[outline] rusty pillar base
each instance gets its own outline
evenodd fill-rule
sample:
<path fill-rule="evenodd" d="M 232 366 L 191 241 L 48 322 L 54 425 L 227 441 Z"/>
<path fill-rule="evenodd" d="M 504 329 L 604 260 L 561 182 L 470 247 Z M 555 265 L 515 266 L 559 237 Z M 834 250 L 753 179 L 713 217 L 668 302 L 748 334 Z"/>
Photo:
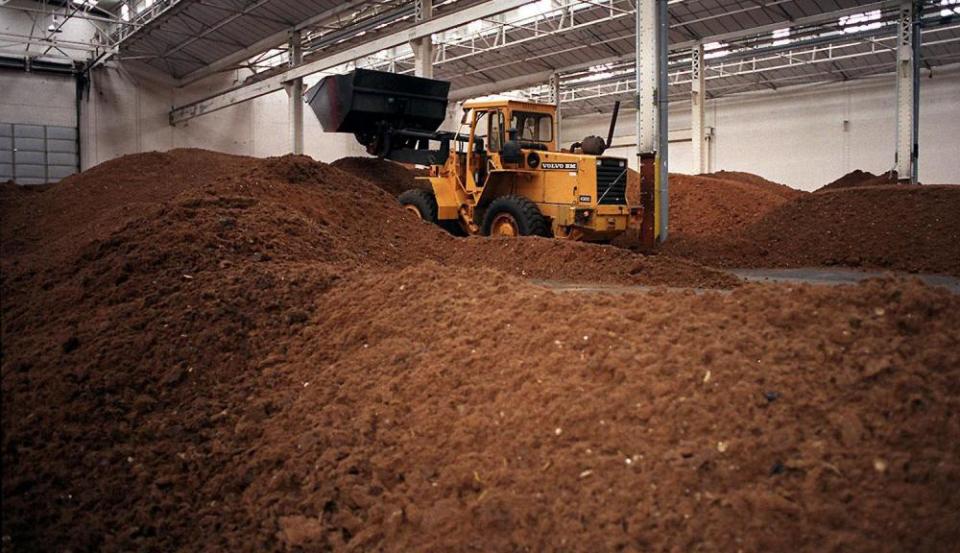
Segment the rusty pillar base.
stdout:
<path fill-rule="evenodd" d="M 640 228 L 640 238 L 641 250 L 645 253 L 655 253 L 657 244 L 656 233 L 656 165 L 657 159 L 654 153 L 640 155 L 640 200 L 642 211 L 642 216 Z"/>

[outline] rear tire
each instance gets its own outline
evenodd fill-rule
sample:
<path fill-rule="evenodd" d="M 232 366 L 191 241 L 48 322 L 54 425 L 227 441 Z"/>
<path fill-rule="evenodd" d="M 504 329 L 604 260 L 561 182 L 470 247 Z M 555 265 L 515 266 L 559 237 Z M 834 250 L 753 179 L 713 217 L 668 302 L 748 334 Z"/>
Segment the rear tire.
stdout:
<path fill-rule="evenodd" d="M 410 212 L 414 213 L 423 220 L 435 224 L 437 223 L 437 203 L 434 194 L 430 191 L 419 189 L 411 189 L 399 194 L 398 199 L 401 205 Z"/>
<path fill-rule="evenodd" d="M 549 226 L 546 219 L 539 210 L 535 203 L 525 197 L 513 195 L 496 198 L 490 205 L 486 211 L 483 224 L 483 234 L 488 235 L 509 236 L 513 233 L 522 236 L 538 236 L 549 237 Z"/>

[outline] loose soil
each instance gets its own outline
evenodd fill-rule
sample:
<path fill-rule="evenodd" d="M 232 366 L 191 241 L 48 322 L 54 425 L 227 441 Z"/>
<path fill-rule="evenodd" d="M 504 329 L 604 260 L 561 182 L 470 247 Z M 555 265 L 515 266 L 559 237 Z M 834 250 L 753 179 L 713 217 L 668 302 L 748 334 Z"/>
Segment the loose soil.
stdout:
<path fill-rule="evenodd" d="M 696 176 L 670 174 L 670 220 L 669 239 L 661 250 L 663 254 L 717 267 L 790 267 L 835 266 L 960 275 L 960 186 L 952 185 L 879 185 L 885 178 L 872 182 L 868 173 L 855 172 L 850 175 L 867 175 L 859 180 L 852 177 L 836 186 L 830 185 L 813 194 L 802 192 L 748 173 L 722 171 L 708 175 Z M 639 203 L 639 178 L 634 172 L 628 184 L 630 201 Z M 615 245 L 630 249 L 640 249 L 635 235 L 625 235 L 614 241 Z"/>
<path fill-rule="evenodd" d="M 880 186 L 897 184 L 897 173 L 893 171 L 879 175 L 875 175 L 869 172 L 857 169 L 818 189 L 817 192 L 847 188 L 851 188 L 871 186 Z"/>
<path fill-rule="evenodd" d="M 951 551 L 960 536 L 955 520 L 960 507 L 960 297 L 910 281 L 878 280 L 845 289 L 750 285 L 723 292 L 663 291 L 622 295 L 557 293 L 529 283 L 526 277 L 621 283 L 730 286 L 728 276 L 682 260 L 639 256 L 617 248 L 539 240 L 456 239 L 409 216 L 382 189 L 300 156 L 259 160 L 192 150 L 117 159 L 38 193 L 2 189 L 0 289 L 2 293 L 2 530 L 4 549 L 50 551 L 633 550 Z"/>
<path fill-rule="evenodd" d="M 722 170 L 715 172 L 705 174 L 701 176 L 727 181 L 731 181 L 754 185 L 757 188 L 763 190 L 768 193 L 778 194 L 791 199 L 803 193 L 787 185 L 770 180 L 758 175 L 747 172 Z"/>
<path fill-rule="evenodd" d="M 425 182 L 416 180 L 416 176 L 426 176 L 427 170 L 410 168 L 395 162 L 374 157 L 346 157 L 333 162 L 331 166 L 372 183 L 395 196 L 406 190 L 418 188 L 430 188 Z"/>
<path fill-rule="evenodd" d="M 304 156 L 259 159 L 200 150 L 187 149 L 124 156 L 63 180 L 49 193 L 24 194 L 7 185 L 4 193 L 1 250 L 5 259 L 12 254 L 24 254 L 31 263 L 45 266 L 67 263 L 80 249 L 102 247 L 104 242 L 150 242 L 152 233 L 184 234 L 191 237 L 191 247 L 208 251 L 211 262 L 225 250 L 249 256 L 259 254 L 284 260 L 313 260 L 356 268 L 396 267 L 428 260 L 474 267 L 494 267 L 509 273 L 536 278 L 629 284 L 710 287 L 735 287 L 736 277 L 683 260 L 641 256 L 616 248 L 532 238 L 515 241 L 478 238 L 458 239 L 414 217 L 399 206 L 394 196 L 369 182 Z M 209 222 L 210 227 L 198 227 L 196 218 Z M 168 228 L 171 219 L 180 222 L 179 228 Z"/>
<path fill-rule="evenodd" d="M 669 182 L 670 206 L 670 231 L 671 235 L 696 236 L 714 236 L 719 233 L 739 230 L 757 222 L 774 210 L 806 193 L 748 174 L 722 172 L 712 176 L 693 176 L 671 173 Z M 720 178 L 719 175 L 738 176 L 736 180 L 729 178 Z"/>
<path fill-rule="evenodd" d="M 770 267 L 839 266 L 890 269 L 901 271 L 943 273 L 960 277 L 960 186 L 880 186 L 844 189 L 801 195 L 772 210 L 755 222 L 725 234 L 716 229 L 714 234 L 694 235 L 677 232 L 664 248 L 665 253 L 720 267 Z"/>

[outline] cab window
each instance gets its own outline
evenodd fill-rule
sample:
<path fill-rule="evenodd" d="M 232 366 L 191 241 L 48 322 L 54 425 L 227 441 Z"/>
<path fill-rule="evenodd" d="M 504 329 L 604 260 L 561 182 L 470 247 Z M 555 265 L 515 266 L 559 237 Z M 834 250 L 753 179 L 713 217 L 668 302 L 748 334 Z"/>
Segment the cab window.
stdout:
<path fill-rule="evenodd" d="M 503 114 L 498 111 L 496 112 L 489 112 L 489 127 L 488 131 L 489 149 L 492 152 L 500 152 L 503 140 Z"/>
<path fill-rule="evenodd" d="M 481 132 L 488 123 L 484 120 L 488 117 L 489 113 L 485 111 L 476 112 L 476 121 L 474 127 L 474 152 L 480 152 L 484 151 L 483 139 L 486 137 Z"/>
<path fill-rule="evenodd" d="M 517 128 L 519 139 L 523 141 L 548 142 L 552 141 L 552 134 L 553 124 L 551 114 L 516 111 L 512 113 L 511 124 L 511 128 Z"/>

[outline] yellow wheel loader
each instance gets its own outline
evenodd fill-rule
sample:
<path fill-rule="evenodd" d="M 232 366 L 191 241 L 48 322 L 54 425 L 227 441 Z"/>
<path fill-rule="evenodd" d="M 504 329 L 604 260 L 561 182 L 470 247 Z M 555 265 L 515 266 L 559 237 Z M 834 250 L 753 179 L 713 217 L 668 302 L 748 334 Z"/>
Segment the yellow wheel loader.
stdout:
<path fill-rule="evenodd" d="M 626 159 L 603 156 L 617 117 L 614 113 L 607 142 L 598 137 L 589 137 L 565 150 L 558 148 L 556 106 L 506 99 L 465 101 L 459 132 L 437 131 L 446 116 L 450 82 L 362 69 L 350 73 L 326 77 L 304 95 L 326 132 L 350 132 L 373 155 L 402 162 L 429 166 L 429 189 L 408 190 L 398 197 L 402 205 L 416 215 L 459 235 L 540 236 L 599 242 L 608 241 L 632 227 L 639 227 L 643 244 L 654 244 L 654 187 L 653 160 L 642 161 L 640 180 L 640 206 L 627 203 L 627 185 L 630 172 Z"/>

